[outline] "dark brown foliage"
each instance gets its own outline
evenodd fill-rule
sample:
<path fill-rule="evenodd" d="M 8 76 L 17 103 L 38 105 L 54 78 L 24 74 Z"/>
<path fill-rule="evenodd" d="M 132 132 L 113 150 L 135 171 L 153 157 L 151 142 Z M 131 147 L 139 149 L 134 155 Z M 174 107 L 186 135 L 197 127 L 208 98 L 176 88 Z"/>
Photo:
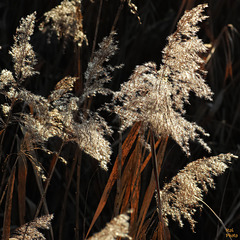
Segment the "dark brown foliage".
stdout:
<path fill-rule="evenodd" d="M 88 238 L 117 239 L 124 238 L 145 239 L 222 239 L 225 235 L 224 225 L 239 235 L 239 161 L 229 161 L 236 156 L 230 154 L 218 155 L 229 151 L 239 155 L 239 125 L 240 121 L 239 76 L 239 1 L 208 1 L 208 8 L 202 12 L 204 5 L 194 8 L 203 2 L 189 0 L 181 1 L 137 1 L 74 0 L 68 1 L 16 1 L 10 0 L 0 4 L 1 15 L 0 56 L 1 73 L 0 78 L 0 217 L 2 239 L 84 239 Z M 221 219 L 221 223 L 205 206 L 205 202 Z M 202 158 L 209 155 L 200 145 L 212 150 L 213 157 Z M 217 178 L 213 177 L 224 172 L 229 165 L 229 173 Z M 178 23 L 185 10 L 192 9 L 189 13 Z M 189 221 L 196 234 L 192 234 L 185 219 Z M 154 151 L 155 170 L 150 162 Z M 150 143 L 151 131 L 155 131 L 155 136 Z M 197 97 L 203 97 L 208 101 L 202 101 Z M 204 193 L 208 190 L 208 195 L 203 199 Z M 215 186 L 216 190 L 206 189 Z M 179 230 L 179 224 L 185 227 Z M 191 154 L 190 159 L 184 154 Z M 161 190 L 157 195 L 156 188 Z M 195 209 L 200 206 L 201 212 Z M 163 84 L 156 83 L 160 79 Z"/>

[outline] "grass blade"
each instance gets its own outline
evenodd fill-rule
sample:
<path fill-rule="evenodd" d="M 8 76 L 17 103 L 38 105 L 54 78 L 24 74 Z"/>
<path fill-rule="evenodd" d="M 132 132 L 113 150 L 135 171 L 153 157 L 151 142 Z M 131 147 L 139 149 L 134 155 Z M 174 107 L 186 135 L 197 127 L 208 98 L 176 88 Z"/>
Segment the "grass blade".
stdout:
<path fill-rule="evenodd" d="M 19 217 L 20 225 L 23 225 L 25 222 L 25 209 L 26 211 L 25 204 L 26 194 L 27 168 L 27 162 L 25 156 L 22 154 L 18 159 L 18 197 L 19 213 Z"/>
<path fill-rule="evenodd" d="M 4 215 L 3 229 L 2 240 L 8 240 L 10 236 L 10 228 L 11 222 L 12 204 L 13 193 L 15 178 L 15 176 L 16 168 L 14 164 L 11 175 L 9 179 L 8 188 L 6 199 L 6 201 Z"/>
<path fill-rule="evenodd" d="M 96 211 L 95 212 L 94 216 L 87 233 L 86 235 L 86 239 L 89 234 L 93 226 L 103 209 L 107 201 L 107 200 L 112 188 L 118 177 L 118 157 L 117 157 L 105 188 L 103 193 L 102 195 Z M 123 166 L 124 162 L 136 139 L 140 128 L 140 123 L 136 123 L 132 128 L 130 132 L 125 140 L 123 144 L 122 157 L 122 164 Z"/>

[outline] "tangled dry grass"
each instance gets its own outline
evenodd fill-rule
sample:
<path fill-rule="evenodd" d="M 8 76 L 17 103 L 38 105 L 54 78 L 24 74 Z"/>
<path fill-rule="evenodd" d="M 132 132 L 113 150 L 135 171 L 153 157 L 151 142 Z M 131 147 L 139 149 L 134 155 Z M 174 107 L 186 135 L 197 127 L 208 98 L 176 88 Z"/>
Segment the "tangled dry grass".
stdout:
<path fill-rule="evenodd" d="M 2 239 L 70 239 L 63 232 L 67 230 L 72 233 L 74 239 L 86 239 L 93 234 L 89 239 L 170 239 L 171 231 L 170 218 L 178 223 L 181 228 L 185 226 L 184 219 L 188 221 L 193 231 L 197 222 L 193 217 L 199 209 L 203 209 L 204 195 L 211 188 L 218 187 L 214 182 L 216 176 L 222 175 L 237 156 L 231 153 L 209 156 L 211 149 L 207 139 L 208 134 L 200 124 L 190 120 L 186 109 L 191 103 L 191 95 L 205 99 L 211 106 L 213 99 L 213 92 L 205 80 L 207 73 L 206 69 L 207 54 L 212 54 L 213 44 L 209 52 L 208 45 L 199 38 L 199 24 L 207 19 L 205 12 L 208 4 L 201 4 L 185 12 L 177 24 L 176 30 L 167 39 L 167 43 L 162 52 L 162 62 L 159 66 L 153 61 L 136 66 L 128 81 L 122 82 L 119 90 L 114 91 L 113 83 L 116 74 L 124 69 L 123 64 L 111 64 L 121 50 L 117 39 L 121 39 L 115 29 L 125 3 L 133 14 L 137 16 L 139 24 L 144 24 L 133 1 L 121 1 L 113 22 L 112 31 L 100 41 L 97 37 L 104 0 L 100 0 L 93 41 L 89 41 L 84 25 L 84 13 L 90 3 L 84 4 L 79 0 L 64 0 L 44 14 L 39 24 L 36 11 L 21 19 L 14 36 L 12 46 L 8 50 L 12 60 L 12 69 L 2 69 L 0 77 L 1 108 L 0 129 L 1 172 L 0 204 L 3 210 Z M 42 70 L 32 44 L 34 30 L 43 35 L 54 45 L 56 41 L 63 41 L 61 47 L 65 52 L 72 43 L 76 73 L 65 75 L 57 80 L 53 89 L 47 95 L 40 95 L 30 89 L 29 85 L 37 79 L 42 77 Z M 198 142 L 207 152 L 208 156 L 190 162 L 171 178 L 160 183 L 164 169 L 164 162 L 167 157 L 167 144 L 173 144 L 169 138 L 173 140 L 184 154 L 186 158 L 191 156 L 191 144 Z M 99 176 L 108 174 L 108 178 L 100 189 L 97 182 L 92 188 L 96 191 L 87 197 L 83 196 L 80 189 L 91 183 L 90 169 L 97 169 Z M 106 228 L 93 229 L 107 205 L 111 209 Z M 50 187 L 59 181 L 55 179 L 61 179 L 63 187 L 58 198 L 48 196 Z M 96 206 L 87 203 L 87 199 L 95 199 L 95 192 L 100 192 L 101 197 Z M 66 227 L 64 223 L 68 217 L 75 219 Z M 50 229 L 46 236 L 38 229 Z M 84 49 L 91 49 L 88 55 L 83 56 Z M 73 207 L 74 217 L 67 214 Z M 87 186 L 86 195 L 91 190 Z M 157 200 L 153 202 L 155 191 Z M 227 228 L 221 220 L 222 228 Z M 96 161 L 101 168 L 95 167 Z M 31 194 L 31 188 L 37 189 Z M 109 101 L 102 104 L 102 99 Z M 115 200 L 108 204 L 112 197 Z"/>

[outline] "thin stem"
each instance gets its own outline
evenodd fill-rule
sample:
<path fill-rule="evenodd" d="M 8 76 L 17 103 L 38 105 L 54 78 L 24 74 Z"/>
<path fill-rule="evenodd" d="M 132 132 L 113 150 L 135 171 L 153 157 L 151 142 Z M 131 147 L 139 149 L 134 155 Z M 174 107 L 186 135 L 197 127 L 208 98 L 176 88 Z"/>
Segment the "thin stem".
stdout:
<path fill-rule="evenodd" d="M 47 191 L 52 178 L 53 174 L 55 170 L 55 168 L 59 158 L 63 145 L 63 143 L 60 148 L 58 153 L 53 157 L 57 158 L 54 160 L 54 164 L 50 173 L 49 177 L 47 179 L 43 194 L 42 194 L 38 207 L 36 211 L 34 219 L 35 218 L 37 218 L 39 214 L 44 200 L 46 196 Z"/>
<path fill-rule="evenodd" d="M 209 205 L 199 198 L 195 196 L 195 198 L 206 206 L 215 216 L 219 221 L 225 230 L 227 234 L 228 233 L 225 225 L 221 219 L 214 211 Z M 229 236 L 231 235 L 227 236 L 232 240 L 233 239 Z"/>
<path fill-rule="evenodd" d="M 81 168 L 81 164 L 82 154 L 80 150 L 80 154 L 78 154 L 76 161 L 77 159 L 77 177 L 76 194 L 76 217 L 75 234 L 76 240 L 79 240 L 79 224 L 80 226 L 79 214 L 80 192 L 80 178 Z"/>
<path fill-rule="evenodd" d="M 151 137 L 150 142 L 151 140 L 151 146 L 152 158 L 152 162 L 153 168 L 156 184 L 158 200 L 159 213 L 161 211 L 160 196 L 160 188 L 159 177 L 157 165 L 157 160 L 155 146 L 154 147 L 155 143 L 154 136 L 152 132 L 152 130 L 150 130 Z M 161 222 L 161 218 L 159 214 L 159 219 Z"/>
<path fill-rule="evenodd" d="M 67 201 L 68 196 L 69 192 L 69 191 L 73 177 L 73 173 L 74 174 L 77 162 L 77 158 L 75 156 L 72 166 L 68 180 L 66 188 L 64 195 L 63 204 L 62 203 L 61 214 L 59 228 L 59 240 L 63 239 L 62 238 L 63 225 L 65 216 Z"/>
<path fill-rule="evenodd" d="M 119 7 L 115 18 L 112 26 L 111 31 L 112 33 L 114 31 L 118 20 L 120 16 L 120 14 L 123 8 L 123 5 L 124 1 L 121 1 L 121 3 Z"/>
<path fill-rule="evenodd" d="M 162 214 L 161 200 L 160 195 L 160 190 L 159 175 L 158 170 L 157 159 L 155 145 L 154 135 L 151 129 L 150 132 L 150 140 L 152 156 L 152 162 L 154 174 L 156 183 L 157 194 L 158 210 L 159 208 L 158 215 L 160 223 L 161 225 L 162 223 L 163 235 L 164 239 L 166 239 L 165 234 L 164 224 Z"/>
<path fill-rule="evenodd" d="M 122 133 L 123 132 L 119 131 L 119 144 L 118 155 L 119 153 L 118 162 L 118 170 L 117 187 L 116 200 L 115 215 L 116 217 L 119 213 L 120 204 L 119 201 L 119 197 L 121 193 L 121 174 L 122 176 L 121 169 L 122 153 Z"/>
<path fill-rule="evenodd" d="M 100 20 L 102 8 L 103 2 L 103 0 L 100 0 L 99 10 L 98 13 L 96 25 L 94 38 L 93 43 L 91 56 L 90 61 L 92 60 L 96 45 L 97 38 L 99 27 Z"/>
<path fill-rule="evenodd" d="M 224 187 L 222 196 L 223 196 L 221 200 L 220 208 L 219 212 L 219 216 L 220 218 L 221 214 L 223 206 L 224 199 L 226 194 L 227 186 L 229 180 L 230 174 L 230 170 L 227 175 L 227 178 L 225 182 L 225 186 Z M 217 234 L 218 236 L 219 229 L 219 225 L 218 223 L 217 230 Z"/>
<path fill-rule="evenodd" d="M 83 232 L 82 237 L 83 235 L 82 239 L 86 239 L 85 237 L 85 233 L 86 217 L 86 212 L 90 210 L 88 208 L 87 210 L 87 205 L 88 201 L 89 189 L 90 191 L 92 181 L 95 176 L 97 172 L 98 170 L 99 172 L 99 168 L 98 167 L 92 175 L 90 180 L 89 181 L 87 190 L 86 194 L 84 211 L 83 216 Z M 90 225 L 89 222 L 88 225 Z"/>

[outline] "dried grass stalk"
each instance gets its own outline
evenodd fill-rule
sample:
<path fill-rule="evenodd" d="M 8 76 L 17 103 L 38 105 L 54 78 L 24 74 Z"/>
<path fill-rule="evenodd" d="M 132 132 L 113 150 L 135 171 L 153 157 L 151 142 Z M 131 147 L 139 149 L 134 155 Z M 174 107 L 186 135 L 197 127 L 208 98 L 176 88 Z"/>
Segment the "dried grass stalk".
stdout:
<path fill-rule="evenodd" d="M 129 216 L 126 214 L 120 214 L 109 222 L 103 230 L 98 233 L 94 234 L 93 236 L 88 239 L 91 240 L 113 240 L 119 238 L 117 237 L 122 237 L 128 239 L 133 239 L 128 235 L 129 229 Z"/>
<path fill-rule="evenodd" d="M 53 215 L 47 214 L 49 215 L 47 215 L 37 218 L 34 220 L 30 222 L 25 224 L 16 230 L 10 239 L 10 240 L 14 240 L 16 239 L 21 240 L 25 239 L 26 240 L 30 240 L 34 239 L 39 240 L 44 240 L 46 239 L 44 236 L 38 229 L 49 229 L 51 225 L 51 220 L 53 219 Z"/>
<path fill-rule="evenodd" d="M 170 216 L 174 221 L 178 221 L 179 225 L 183 228 L 183 218 L 187 219 L 191 226 L 192 230 L 194 230 L 195 224 L 196 222 L 193 218 L 194 212 L 195 214 L 197 208 L 201 208 L 203 206 L 199 202 L 203 201 L 203 192 L 207 193 L 209 187 L 214 188 L 215 186 L 213 177 L 218 176 L 225 172 L 231 162 L 231 158 L 239 158 L 233 154 L 227 153 L 212 157 L 199 159 L 188 164 L 184 169 L 180 170 L 178 174 L 172 178 L 171 182 L 164 185 L 163 189 L 160 191 L 162 206 L 162 214 L 166 224 L 168 225 L 168 221 L 167 217 Z"/>
<path fill-rule="evenodd" d="M 207 4 L 203 4 L 185 13 L 178 23 L 176 32 L 168 37 L 168 43 L 163 52 L 163 63 L 158 71 L 155 63 L 150 62 L 137 67 L 128 82 L 122 84 L 120 92 L 116 92 L 113 99 L 115 112 L 119 115 L 122 121 L 122 131 L 130 126 L 135 122 L 140 121 L 147 127 L 151 128 L 158 137 L 163 136 L 171 136 L 181 147 L 186 154 L 190 156 L 189 145 L 189 141 L 197 141 L 206 149 L 210 152 L 210 149 L 200 136 L 200 133 L 206 136 L 209 136 L 203 129 L 195 123 L 185 119 L 185 115 L 184 104 L 189 103 L 188 101 L 190 92 L 194 92 L 199 97 L 203 97 L 211 101 L 212 92 L 205 82 L 202 76 L 204 73 L 201 68 L 204 61 L 200 58 L 198 54 L 206 51 L 206 48 L 201 39 L 198 38 L 197 33 L 198 29 L 197 24 L 207 18 L 202 13 Z"/>
<path fill-rule="evenodd" d="M 10 52 L 13 58 L 15 74 L 16 78 L 20 83 L 28 77 L 32 76 L 37 73 L 34 69 L 34 65 L 37 63 L 36 57 L 31 44 L 29 43 L 31 35 L 33 34 L 34 30 L 36 14 L 36 12 L 34 12 L 26 17 L 21 19 L 20 25 L 17 29 L 16 31 L 16 35 L 14 37 L 14 44 Z"/>
<path fill-rule="evenodd" d="M 57 6 L 48 12 L 47 11 L 44 15 L 45 17 L 45 21 L 41 23 L 40 27 L 38 28 L 42 31 L 44 31 L 45 27 L 50 24 L 50 26 L 51 30 L 56 32 L 57 36 L 59 39 L 63 37 L 66 40 L 71 39 L 81 47 L 84 41 L 87 43 L 87 38 L 83 31 L 81 8 L 81 0 L 63 0 L 60 5 Z"/>

